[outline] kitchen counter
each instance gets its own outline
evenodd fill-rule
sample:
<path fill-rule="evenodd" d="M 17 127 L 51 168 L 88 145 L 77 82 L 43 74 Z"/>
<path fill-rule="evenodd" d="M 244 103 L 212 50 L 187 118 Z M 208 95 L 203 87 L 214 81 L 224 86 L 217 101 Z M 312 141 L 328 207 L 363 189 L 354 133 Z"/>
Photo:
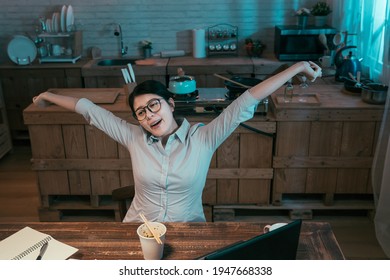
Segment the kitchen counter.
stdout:
<path fill-rule="evenodd" d="M 238 209 L 263 210 L 289 209 L 293 213 L 298 212 L 308 218 L 314 209 L 360 209 L 373 210 L 372 190 L 369 178 L 373 155 L 384 107 L 383 105 L 373 105 L 362 102 L 359 97 L 343 92 L 343 86 L 334 82 L 332 78 L 323 78 L 309 85 L 308 91 L 318 95 L 319 104 L 284 104 L 277 101 L 277 96 L 282 93 L 283 87 L 271 95 L 269 107 L 271 111 L 266 116 L 259 114 L 244 124 L 270 134 L 260 134 L 241 126 L 219 147 L 212 161 L 203 197 L 205 212 L 208 220 L 231 220 Z M 24 121 L 28 127 L 32 146 L 32 168 L 38 173 L 42 202 L 40 213 L 41 220 L 60 220 L 64 209 L 110 210 L 115 212 L 118 220 L 117 206 L 111 201 L 106 202 L 105 198 L 111 194 L 112 189 L 122 186 L 132 184 L 131 163 L 128 153 L 124 148 L 96 129 L 88 125 L 81 116 L 53 105 L 46 108 L 40 108 L 30 105 L 24 112 Z M 133 122 L 122 88 L 100 89 L 74 89 L 100 95 L 106 92 L 118 91 L 119 95 L 113 104 L 99 104 L 125 120 Z M 192 123 L 200 122 L 207 123 L 214 118 L 216 114 L 192 111 L 179 112 Z M 315 203 L 292 202 L 284 197 L 298 194 L 301 199 L 319 196 Z M 58 196 L 70 199 L 63 202 L 52 199 Z M 78 196 L 84 197 L 84 201 L 71 201 Z M 339 201 L 339 195 L 348 197 L 346 201 Z"/>
<path fill-rule="evenodd" d="M 184 71 L 190 75 L 208 74 L 221 73 L 227 73 L 227 71 L 236 74 L 249 73 L 253 73 L 253 65 L 251 57 L 216 57 L 204 58 L 182 57 L 173 57 L 169 59 L 167 70 L 168 75 L 177 75 L 177 68 L 181 67 Z"/>
<path fill-rule="evenodd" d="M 24 69 L 43 69 L 60 68 L 64 69 L 69 68 L 81 68 L 83 67 L 91 60 L 87 59 L 81 59 L 79 60 L 75 63 L 42 63 L 42 64 L 38 62 L 38 59 L 31 64 L 25 65 L 18 65 L 10 61 L 0 64 L 0 69 L 11 69 L 15 70 L 19 69 L 23 70 Z"/>
<path fill-rule="evenodd" d="M 305 203 L 300 203 L 300 213 L 306 212 L 308 218 L 312 217 L 312 209 L 356 209 L 369 211 L 374 209 L 370 176 L 370 171 L 385 105 L 374 105 L 363 102 L 360 96 L 344 90 L 343 84 L 334 82 L 334 77 L 320 79 L 306 89 L 306 94 L 316 95 L 318 102 L 301 106 L 299 102 L 292 104 L 286 104 L 280 101 L 283 94 L 283 87 L 271 95 L 271 109 L 274 114 L 277 124 L 275 148 L 273 159 L 274 174 L 272 204 L 282 206 L 286 204 L 286 197 L 311 197 L 320 202 L 315 205 L 305 206 Z M 295 86 L 295 94 L 302 93 L 299 86 Z"/>
<path fill-rule="evenodd" d="M 128 67 L 127 65 L 107 66 L 97 66 L 98 62 L 103 60 L 110 59 L 119 59 L 112 57 L 103 57 L 98 59 L 88 61 L 83 67 L 82 73 L 84 77 L 100 75 L 101 76 L 105 76 L 109 75 L 116 76 L 122 76 L 120 69 Z M 166 75 L 166 69 L 169 59 L 167 58 L 153 58 L 154 63 L 151 65 L 138 65 L 133 62 L 132 66 L 137 76 L 152 75 Z M 141 58 L 124 57 L 123 59 L 134 59 L 136 60 Z"/>
<path fill-rule="evenodd" d="M 120 220 L 117 204 L 110 199 L 112 190 L 119 187 L 133 184 L 131 159 L 127 150 L 97 129 L 87 124 L 83 117 L 54 105 L 42 108 L 31 105 L 24 110 L 24 123 L 28 126 L 32 149 L 32 168 L 37 174 L 42 206 L 39 213 L 41 221 L 47 221 L 60 220 L 63 212 L 69 209 L 75 209 L 92 211 L 101 210 L 114 212 L 116 219 Z M 213 206 L 225 203 L 254 204 L 268 205 L 271 191 L 271 180 L 273 176 L 272 163 L 273 140 L 276 129 L 276 123 L 272 117 L 256 114 L 255 117 L 244 123 L 251 128 L 239 126 L 233 133 L 217 150 L 211 162 L 203 197 L 204 209 L 208 221 L 213 221 Z M 126 97 L 121 88 L 97 88 L 93 89 L 52 89 L 62 94 L 93 94 L 101 99 L 101 95 L 110 95 L 114 92 L 119 94 L 114 103 L 98 104 L 111 111 L 116 115 L 127 121 L 136 123 L 126 102 Z M 213 120 L 217 114 L 213 112 L 198 113 L 192 109 L 179 112 L 179 117 L 184 116 L 192 125 L 199 122 L 207 123 Z M 259 133 L 253 129 L 262 131 L 266 133 Z"/>
<path fill-rule="evenodd" d="M 352 93 L 344 89 L 343 83 L 334 82 L 334 77 L 327 77 L 319 79 L 314 83 L 309 83 L 309 87 L 305 89 L 300 88 L 299 85 L 294 85 L 294 94 L 300 94 L 310 96 L 316 96 L 318 102 L 314 102 L 306 105 L 303 101 L 292 104 L 281 102 L 282 98 L 277 98 L 283 96 L 284 90 L 283 86 L 271 96 L 272 104 L 271 108 L 275 115 L 277 121 L 302 121 L 313 120 L 334 121 L 338 120 L 363 121 L 381 121 L 384 109 L 384 105 L 375 105 L 366 103 L 361 99 L 360 94 Z"/>

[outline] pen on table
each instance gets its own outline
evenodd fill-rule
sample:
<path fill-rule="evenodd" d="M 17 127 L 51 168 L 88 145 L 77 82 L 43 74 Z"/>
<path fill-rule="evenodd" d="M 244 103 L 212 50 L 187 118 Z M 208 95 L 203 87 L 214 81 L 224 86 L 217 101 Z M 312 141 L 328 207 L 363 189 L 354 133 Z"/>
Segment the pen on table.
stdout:
<path fill-rule="evenodd" d="M 40 250 L 40 252 L 37 258 L 35 259 L 37 260 L 41 260 L 46 251 L 48 246 L 48 242 L 47 242 L 45 243 L 44 243 Z"/>

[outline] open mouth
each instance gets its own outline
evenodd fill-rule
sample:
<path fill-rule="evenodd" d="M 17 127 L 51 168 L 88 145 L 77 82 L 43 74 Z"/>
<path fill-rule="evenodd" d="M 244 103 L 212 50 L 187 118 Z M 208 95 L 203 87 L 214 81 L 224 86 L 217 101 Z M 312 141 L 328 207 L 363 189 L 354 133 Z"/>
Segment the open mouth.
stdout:
<path fill-rule="evenodd" d="M 151 128 L 154 128 L 158 126 L 162 121 L 161 119 L 156 122 L 150 125 Z"/>

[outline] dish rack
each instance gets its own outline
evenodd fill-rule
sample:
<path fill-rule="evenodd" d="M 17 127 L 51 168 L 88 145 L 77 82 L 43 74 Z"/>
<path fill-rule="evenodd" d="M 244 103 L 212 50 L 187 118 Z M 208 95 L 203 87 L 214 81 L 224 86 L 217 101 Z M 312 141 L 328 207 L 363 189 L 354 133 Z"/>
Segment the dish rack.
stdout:
<path fill-rule="evenodd" d="M 42 33 L 37 36 L 43 40 L 40 46 L 47 49 L 47 55 L 45 56 L 40 55 L 39 61 L 40 63 L 61 62 L 69 62 L 74 63 L 81 58 L 82 54 L 82 31 L 77 31 L 73 32 L 48 33 Z M 68 54 L 64 53 L 60 55 L 56 56 L 52 54 L 51 49 L 52 45 L 59 45 L 65 49 L 63 50 L 70 50 Z"/>
<path fill-rule="evenodd" d="M 212 26 L 208 27 L 207 32 L 208 44 L 207 48 L 208 52 L 208 56 L 219 55 L 233 55 L 238 56 L 238 27 L 228 24 L 219 24 Z"/>

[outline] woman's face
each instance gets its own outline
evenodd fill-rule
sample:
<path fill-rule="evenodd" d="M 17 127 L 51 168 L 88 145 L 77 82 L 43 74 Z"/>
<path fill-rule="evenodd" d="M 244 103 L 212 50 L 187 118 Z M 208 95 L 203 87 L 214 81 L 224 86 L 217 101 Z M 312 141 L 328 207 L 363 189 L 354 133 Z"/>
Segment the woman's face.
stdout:
<path fill-rule="evenodd" d="M 173 116 L 174 106 L 174 100 L 170 98 L 168 102 L 160 96 L 155 94 L 144 94 L 139 96 L 135 97 L 133 106 L 136 113 L 139 117 L 139 110 L 141 109 L 145 116 L 144 120 L 139 120 L 139 122 L 144 129 L 148 131 L 152 134 L 157 137 L 162 137 L 167 136 L 171 134 L 176 130 L 178 126 Z M 153 113 L 154 109 L 159 107 L 158 102 L 161 106 L 159 110 Z M 152 111 L 149 109 L 151 107 Z"/>

